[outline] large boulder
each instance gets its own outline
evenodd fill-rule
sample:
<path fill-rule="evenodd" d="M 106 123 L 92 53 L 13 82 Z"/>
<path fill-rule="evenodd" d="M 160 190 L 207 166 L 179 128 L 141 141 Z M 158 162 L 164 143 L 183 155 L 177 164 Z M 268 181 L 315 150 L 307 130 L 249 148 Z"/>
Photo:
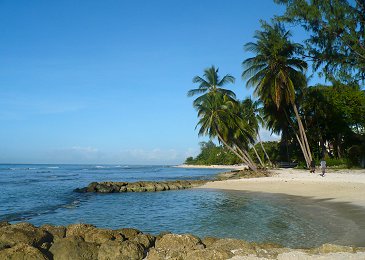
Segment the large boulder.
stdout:
<path fill-rule="evenodd" d="M 53 237 L 54 241 L 56 239 L 64 238 L 66 235 L 66 228 L 63 226 L 54 226 L 47 224 L 40 226 L 40 229 L 50 233 Z"/>
<path fill-rule="evenodd" d="M 10 223 L 6 221 L 2 221 L 1 223 L 0 221 L 0 228 L 5 226 L 9 226 L 10 224 Z"/>
<path fill-rule="evenodd" d="M 211 246 L 212 244 L 218 240 L 220 239 L 213 237 L 208 237 L 210 236 L 203 238 L 202 240 L 203 244 L 207 247 Z"/>
<path fill-rule="evenodd" d="M 116 238 L 115 236 L 116 234 L 117 233 L 112 230 L 106 229 L 100 229 L 94 228 L 96 229 L 91 229 L 86 232 L 84 236 L 84 240 L 87 242 L 91 242 L 95 243 L 100 244 L 104 243 L 110 240 L 115 240 Z M 120 236 L 118 238 L 123 240 L 123 238 L 124 237 Z"/>
<path fill-rule="evenodd" d="M 133 238 L 132 241 L 134 241 L 142 245 L 145 249 L 149 249 L 149 248 L 154 246 L 156 238 L 153 236 L 149 234 L 139 234 Z"/>
<path fill-rule="evenodd" d="M 138 230 L 133 228 L 121 228 L 123 229 L 119 229 L 115 231 L 117 232 L 127 239 L 130 240 L 131 240 L 139 234 L 142 232 Z"/>
<path fill-rule="evenodd" d="M 85 234 L 92 230 L 95 230 L 96 228 L 95 226 L 88 224 L 79 223 L 77 224 L 72 224 L 68 226 L 67 225 L 66 233 L 66 237 L 74 236 L 78 236 L 84 238 L 85 238 Z"/>
<path fill-rule="evenodd" d="M 0 259 L 3 260 L 48 260 L 49 258 L 36 248 L 24 243 L 18 243 L 18 244 L 10 248 L 5 249 L 0 251 Z"/>
<path fill-rule="evenodd" d="M 181 235 L 173 234 L 167 234 L 155 241 L 155 248 L 151 249 L 148 254 L 148 259 L 152 260 L 167 259 L 187 259 L 186 257 L 189 252 L 194 250 L 203 249 L 204 246 L 199 238 L 195 236 L 188 234 Z"/>
<path fill-rule="evenodd" d="M 223 260 L 228 259 L 234 256 L 235 255 L 231 252 L 227 250 L 207 249 L 198 249 L 200 250 L 196 250 L 188 252 L 186 256 L 186 259 L 203 260 Z"/>
<path fill-rule="evenodd" d="M 324 244 L 318 248 L 314 249 L 313 248 L 313 253 L 328 253 L 345 252 L 352 253 L 355 251 L 353 247 L 347 246 L 338 245 L 332 244 Z"/>
<path fill-rule="evenodd" d="M 256 255 L 256 251 L 254 246 L 247 242 L 242 240 L 232 239 L 219 239 L 209 246 L 209 249 L 226 250 L 237 253 L 241 255 L 248 255 L 252 254 Z"/>
<path fill-rule="evenodd" d="M 54 260 L 96 260 L 98 256 L 98 252 L 99 246 L 95 243 L 85 242 L 81 237 L 71 236 L 55 241 L 49 250 L 52 254 Z"/>
<path fill-rule="evenodd" d="M 0 244 L 7 244 L 12 246 L 18 243 L 22 243 L 34 246 L 39 247 L 44 243 L 48 242 L 52 242 L 53 239 L 50 233 L 41 229 L 37 228 L 33 225 L 29 223 L 19 223 L 17 224 L 4 226 L 0 228 Z"/>
<path fill-rule="evenodd" d="M 142 260 L 144 257 L 144 249 L 139 243 L 132 241 L 109 241 L 101 245 L 98 254 L 98 260 Z"/>

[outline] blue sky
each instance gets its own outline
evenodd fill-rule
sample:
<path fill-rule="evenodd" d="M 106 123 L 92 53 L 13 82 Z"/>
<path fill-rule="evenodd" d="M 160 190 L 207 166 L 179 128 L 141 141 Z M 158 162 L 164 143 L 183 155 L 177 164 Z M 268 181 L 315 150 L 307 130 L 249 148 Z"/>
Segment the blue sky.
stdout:
<path fill-rule="evenodd" d="M 109 0 L 103 1 L 90 0 L 86 1 L 2 0 L 0 7 L 0 163 L 105 163 L 128 164 L 173 164 L 183 162 L 187 156 L 196 155 L 199 150 L 198 143 L 207 139 L 198 137 L 194 129 L 197 121 L 196 113 L 192 107 L 192 99 L 186 97 L 187 91 L 194 87 L 192 80 L 193 76 L 202 74 L 204 68 L 214 65 L 219 66 L 221 75 L 229 73 L 237 78 L 236 83 L 230 87 L 241 98 L 252 94 L 240 78 L 242 61 L 251 55 L 243 52 L 243 44 L 253 40 L 253 32 L 259 28 L 259 19 L 269 20 L 273 15 L 282 13 L 283 7 L 274 4 L 272 0 L 244 1 L 240 0 L 220 1 L 180 1 L 176 0 L 136 1 Z M 269 132 L 263 131 L 263 140 L 271 138 Z"/>

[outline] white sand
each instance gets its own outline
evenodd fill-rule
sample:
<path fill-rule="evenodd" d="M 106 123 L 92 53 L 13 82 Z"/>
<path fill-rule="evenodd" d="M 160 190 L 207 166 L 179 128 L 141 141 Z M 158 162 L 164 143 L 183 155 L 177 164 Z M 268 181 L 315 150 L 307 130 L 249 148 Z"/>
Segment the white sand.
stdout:
<path fill-rule="evenodd" d="M 334 201 L 346 202 L 365 207 L 365 170 L 331 170 L 323 177 L 319 176 L 318 172 L 314 174 L 304 170 L 284 169 L 277 170 L 272 170 L 276 175 L 269 177 L 245 179 L 231 180 L 210 182 L 199 188 L 206 188 L 251 191 L 257 192 L 276 193 L 312 197 L 318 199 L 330 199 Z"/>
<path fill-rule="evenodd" d="M 175 166 L 172 167 L 179 168 L 185 168 L 207 169 L 223 169 L 240 170 L 246 169 L 249 168 L 245 165 L 193 165 L 184 164 Z"/>

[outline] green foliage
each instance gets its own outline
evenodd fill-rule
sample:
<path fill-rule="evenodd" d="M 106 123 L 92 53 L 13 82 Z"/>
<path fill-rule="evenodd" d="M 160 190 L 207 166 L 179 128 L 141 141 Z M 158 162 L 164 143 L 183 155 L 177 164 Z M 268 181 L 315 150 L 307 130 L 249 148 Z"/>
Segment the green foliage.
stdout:
<path fill-rule="evenodd" d="M 228 150 L 221 146 L 219 146 L 215 145 L 212 141 L 207 141 L 209 142 L 201 142 L 200 145 L 201 152 L 195 157 L 196 158 L 190 157 L 186 159 L 185 164 L 198 165 L 230 165 L 240 163 L 240 159 Z"/>
<path fill-rule="evenodd" d="M 321 0 L 317 1 L 311 0 L 274 0 L 275 2 L 286 6 L 286 11 L 284 15 L 276 19 L 301 26 L 310 33 L 310 37 L 306 42 L 306 53 L 304 56 L 311 59 L 314 63 L 314 69 L 321 69 L 328 79 L 332 79 L 335 76 L 348 82 L 364 80 L 365 74 L 365 18 L 365 2 L 362 0 L 349 1 L 351 0 Z"/>
<path fill-rule="evenodd" d="M 276 141 L 266 141 L 262 143 L 269 157 L 272 161 L 273 162 L 279 161 L 280 155 L 279 156 L 280 150 L 280 143 Z M 264 155 L 264 152 L 260 143 L 256 143 L 258 144 L 255 144 L 255 148 L 262 159 L 264 161 L 267 163 L 267 161 Z M 258 160 L 252 148 L 249 151 L 250 154 L 255 161 L 258 162 Z"/>

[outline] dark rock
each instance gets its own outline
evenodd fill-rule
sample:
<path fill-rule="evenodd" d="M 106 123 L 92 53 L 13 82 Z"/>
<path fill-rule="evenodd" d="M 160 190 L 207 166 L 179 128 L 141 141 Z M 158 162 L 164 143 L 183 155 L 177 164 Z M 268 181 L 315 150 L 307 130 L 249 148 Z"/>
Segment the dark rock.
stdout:
<path fill-rule="evenodd" d="M 18 244 L 10 248 L 5 249 L 0 251 L 0 259 L 3 260 L 20 260 L 18 259 L 25 260 L 48 260 L 49 258 L 36 248 L 24 243 L 18 243 Z"/>
<path fill-rule="evenodd" d="M 109 241 L 101 245 L 98 254 L 98 260 L 142 260 L 144 256 L 144 249 L 139 243 L 132 241 Z"/>
<path fill-rule="evenodd" d="M 0 228 L 0 243 L 6 244 L 13 245 L 20 243 L 31 245 L 36 247 L 40 247 L 43 243 L 48 242 L 52 242 L 53 238 L 51 234 L 46 231 L 37 228 L 29 223 L 17 223 L 19 224 L 10 225 Z"/>
<path fill-rule="evenodd" d="M 80 237 L 71 236 L 55 241 L 53 245 L 50 247 L 49 251 L 52 253 L 54 260 L 96 260 L 98 257 L 98 253 L 99 247 L 96 243 L 92 243 L 86 242 Z"/>

